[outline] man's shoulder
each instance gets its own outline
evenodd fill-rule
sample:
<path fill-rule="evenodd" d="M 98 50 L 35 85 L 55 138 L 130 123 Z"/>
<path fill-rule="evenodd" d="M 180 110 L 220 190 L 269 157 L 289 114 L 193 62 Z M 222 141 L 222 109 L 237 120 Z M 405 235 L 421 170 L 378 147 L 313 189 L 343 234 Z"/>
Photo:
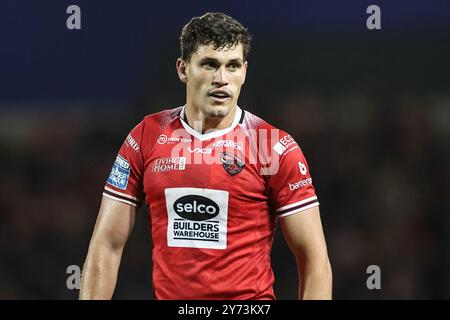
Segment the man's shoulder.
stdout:
<path fill-rule="evenodd" d="M 155 131 L 161 131 L 165 129 L 170 123 L 179 118 L 182 107 L 175 107 L 177 108 L 167 109 L 154 113 L 146 115 L 143 118 L 135 127 L 133 130 L 140 130 L 148 132 L 148 130 Z"/>
<path fill-rule="evenodd" d="M 287 132 L 251 113 L 246 111 L 246 113 L 242 125 L 244 126 L 244 130 L 248 130 L 250 136 L 256 137 L 259 142 L 264 141 L 270 146 L 274 146 L 277 153 L 284 156 L 284 153 L 277 150 L 284 149 L 285 146 L 298 145 L 294 138 Z M 273 147 L 269 147 L 270 150 Z"/>
<path fill-rule="evenodd" d="M 243 118 L 242 125 L 244 125 L 247 129 L 251 129 L 255 130 L 260 129 L 265 129 L 270 130 L 274 129 L 279 130 L 278 128 L 260 117 L 246 110 L 245 109 L 245 114 Z"/>
<path fill-rule="evenodd" d="M 158 123 L 161 127 L 165 127 L 167 124 L 176 119 L 179 118 L 182 108 L 182 106 L 170 109 L 166 109 L 155 113 L 149 114 L 145 116 L 142 122 L 146 123 L 144 124 L 150 123 L 155 124 L 153 123 Z"/>
<path fill-rule="evenodd" d="M 131 131 L 130 134 L 137 137 L 146 137 L 150 139 L 155 135 L 159 135 L 161 131 L 162 131 L 167 127 L 174 121 L 179 118 L 182 107 L 175 107 L 177 108 L 163 110 L 158 112 L 146 115 Z"/>

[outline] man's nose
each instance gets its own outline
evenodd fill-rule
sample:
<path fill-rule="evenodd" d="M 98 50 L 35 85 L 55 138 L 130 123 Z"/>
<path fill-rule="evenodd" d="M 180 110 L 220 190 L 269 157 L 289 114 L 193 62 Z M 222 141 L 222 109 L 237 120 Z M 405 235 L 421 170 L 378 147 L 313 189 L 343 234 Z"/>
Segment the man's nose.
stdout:
<path fill-rule="evenodd" d="M 228 84 L 226 77 L 226 70 L 224 66 L 218 68 L 214 75 L 213 84 L 221 85 L 222 86 Z"/>

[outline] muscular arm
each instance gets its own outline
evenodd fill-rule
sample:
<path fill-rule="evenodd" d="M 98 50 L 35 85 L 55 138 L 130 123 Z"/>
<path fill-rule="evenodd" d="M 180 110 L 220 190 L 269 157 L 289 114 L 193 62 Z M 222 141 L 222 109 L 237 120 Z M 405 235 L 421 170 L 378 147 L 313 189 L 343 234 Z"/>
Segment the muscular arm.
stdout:
<path fill-rule="evenodd" d="M 80 299 L 111 299 L 116 285 L 117 276 L 123 249 L 134 226 L 136 210 L 133 206 L 122 203 L 103 196 L 99 213 L 89 247 L 88 254 L 83 269 L 81 281 Z"/>
<path fill-rule="evenodd" d="M 299 298 L 307 300 L 310 299 L 319 300 L 332 299 L 332 273 L 327 251 L 326 244 L 321 223 L 319 207 L 313 207 L 302 212 L 281 218 L 281 224 L 284 235 L 289 246 L 296 258 L 300 281 L 299 284 Z"/>

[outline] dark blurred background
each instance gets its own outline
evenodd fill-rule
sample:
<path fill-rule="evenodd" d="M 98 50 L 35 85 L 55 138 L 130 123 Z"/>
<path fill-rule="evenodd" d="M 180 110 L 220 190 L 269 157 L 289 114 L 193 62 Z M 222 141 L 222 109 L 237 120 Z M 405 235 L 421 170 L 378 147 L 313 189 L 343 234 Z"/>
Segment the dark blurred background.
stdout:
<path fill-rule="evenodd" d="M 66 288 L 67 266 L 83 264 L 98 211 L 103 187 L 117 152 L 128 132 L 147 114 L 185 104 L 184 88 L 175 73 L 175 61 L 179 54 L 178 38 L 182 27 L 192 17 L 211 11 L 223 11 L 247 26 L 254 37 L 247 78 L 239 105 L 292 134 L 300 144 L 308 159 L 321 205 L 321 212 L 334 275 L 334 298 L 342 299 L 450 299 L 450 5 L 448 1 L 198 1 L 45 1 L 3 0 L 0 7 L 0 149 L 2 161 L 0 191 L 0 299 L 75 299 L 79 291 Z M 145 211 L 141 211 L 123 256 L 115 298 L 130 299 L 151 299 L 151 237 Z M 279 299 L 297 299 L 297 278 L 295 262 L 278 228 L 272 255 L 276 294 Z M 81 7 L 81 30 L 68 30 L 66 9 L 71 3 Z M 381 7 L 381 30 L 368 30 L 366 9 L 371 3 Z M 381 267 L 381 290 L 368 290 L 366 268 L 374 264 Z"/>

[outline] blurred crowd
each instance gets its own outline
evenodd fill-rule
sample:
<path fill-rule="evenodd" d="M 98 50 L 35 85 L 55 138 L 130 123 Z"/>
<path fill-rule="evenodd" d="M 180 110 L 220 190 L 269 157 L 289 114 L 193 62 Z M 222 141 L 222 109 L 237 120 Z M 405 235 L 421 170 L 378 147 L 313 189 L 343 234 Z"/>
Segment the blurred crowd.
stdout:
<path fill-rule="evenodd" d="M 288 95 L 274 107 L 247 99 L 241 106 L 290 133 L 300 144 L 308 160 L 319 199 L 324 228 L 334 275 L 334 297 L 340 299 L 373 299 L 450 298 L 450 148 L 450 95 L 435 93 L 372 94 L 363 92 L 327 95 L 312 91 Z M 79 291 L 67 289 L 67 267 L 74 264 L 82 268 L 100 203 L 102 189 L 119 147 L 129 131 L 144 115 L 164 109 L 164 105 L 128 110 L 79 104 L 36 108 L 25 111 L 6 107 L 0 108 L 0 148 L 2 157 L 0 192 L 0 298 L 37 299 L 74 299 Z M 115 298 L 151 299 L 151 235 L 144 207 L 139 213 L 134 231 L 124 253 Z M 297 277 L 295 261 L 278 229 L 272 253 L 272 263 L 276 278 L 275 287 L 279 299 L 295 299 L 297 295 Z M 369 265 L 378 265 L 381 270 L 381 290 L 367 290 L 366 281 L 369 276 L 366 272 Z"/>

